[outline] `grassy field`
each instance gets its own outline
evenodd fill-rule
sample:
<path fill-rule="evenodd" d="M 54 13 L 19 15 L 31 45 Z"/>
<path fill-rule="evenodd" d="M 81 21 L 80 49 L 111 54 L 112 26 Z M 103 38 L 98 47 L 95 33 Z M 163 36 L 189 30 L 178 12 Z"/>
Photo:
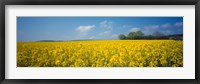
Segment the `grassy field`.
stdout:
<path fill-rule="evenodd" d="M 17 67 L 182 67 L 183 65 L 183 42 L 181 41 L 167 40 L 102 40 L 103 41 L 99 40 L 95 41 L 85 41 L 63 42 L 18 42 L 17 45 Z"/>

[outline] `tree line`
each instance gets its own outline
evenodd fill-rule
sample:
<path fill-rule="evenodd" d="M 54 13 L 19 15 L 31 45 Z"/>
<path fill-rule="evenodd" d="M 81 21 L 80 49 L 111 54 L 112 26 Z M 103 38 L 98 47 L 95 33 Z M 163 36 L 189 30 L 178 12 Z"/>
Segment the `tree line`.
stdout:
<path fill-rule="evenodd" d="M 167 35 L 162 34 L 164 33 L 159 32 L 155 32 L 151 35 L 143 35 L 145 34 L 141 31 L 137 31 L 135 32 L 130 32 L 127 36 L 123 34 L 121 34 L 117 37 L 121 40 L 134 40 L 145 39 L 149 40 L 153 39 L 151 40 L 156 39 L 166 39 L 179 40 L 183 40 L 183 34 L 179 34 Z"/>

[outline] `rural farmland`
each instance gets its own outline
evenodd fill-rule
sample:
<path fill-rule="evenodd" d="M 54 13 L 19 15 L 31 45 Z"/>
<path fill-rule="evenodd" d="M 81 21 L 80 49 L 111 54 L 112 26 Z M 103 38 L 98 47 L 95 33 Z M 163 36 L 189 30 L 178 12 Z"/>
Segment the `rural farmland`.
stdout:
<path fill-rule="evenodd" d="M 17 66 L 20 67 L 182 67 L 183 65 L 183 42 L 181 41 L 169 40 L 99 40 L 95 41 L 85 41 L 63 42 L 18 42 L 17 45 L 18 52 L 17 53 Z"/>
<path fill-rule="evenodd" d="M 183 24 L 183 16 L 171 17 L 151 17 L 141 16 L 143 17 L 135 16 L 81 16 L 43 17 L 31 17 L 21 16 L 17 18 L 17 42 L 16 40 L 17 48 L 16 57 L 17 62 L 16 67 L 184 67 L 184 57 L 183 46 L 184 41 Z"/>

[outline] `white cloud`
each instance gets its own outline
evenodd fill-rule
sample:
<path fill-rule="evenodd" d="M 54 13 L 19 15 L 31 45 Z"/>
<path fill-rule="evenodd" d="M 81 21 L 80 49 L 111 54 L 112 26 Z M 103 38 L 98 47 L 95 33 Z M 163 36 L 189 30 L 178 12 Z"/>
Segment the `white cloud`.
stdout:
<path fill-rule="evenodd" d="M 168 35 L 172 34 L 173 32 L 169 30 L 166 30 L 162 32 L 163 34 Z"/>
<path fill-rule="evenodd" d="M 100 25 L 102 28 L 106 28 L 111 29 L 112 27 L 112 22 L 106 20 L 101 22 L 100 21 Z"/>
<path fill-rule="evenodd" d="M 87 39 L 88 37 L 87 38 L 88 32 L 96 27 L 95 25 L 88 25 L 86 26 L 79 26 L 78 28 L 74 29 L 79 32 L 75 38 L 78 39 Z"/>
<path fill-rule="evenodd" d="M 151 35 L 153 33 L 158 31 L 163 33 L 166 34 L 172 34 L 176 32 L 169 30 L 162 30 L 158 28 L 168 28 L 179 27 L 183 26 L 183 22 L 177 22 L 173 24 L 167 23 L 160 25 L 153 25 L 145 26 L 141 29 L 144 34 L 147 35 Z M 133 28 L 129 31 L 137 31 L 140 29 L 134 28 L 136 29 Z"/>
<path fill-rule="evenodd" d="M 93 36 L 89 37 L 89 39 L 94 39 L 95 37 L 96 36 Z"/>
<path fill-rule="evenodd" d="M 154 29 L 152 30 L 157 29 L 159 28 L 159 25 L 151 25 L 149 26 L 144 26 L 144 29 L 151 30 L 149 29 Z"/>
<path fill-rule="evenodd" d="M 173 25 L 176 27 L 178 27 L 183 26 L 183 22 L 177 22 Z"/>
<path fill-rule="evenodd" d="M 148 26 L 144 26 L 144 30 L 143 31 L 145 35 L 150 35 L 155 32 L 156 32 L 159 27 L 159 25 L 152 25 Z"/>
<path fill-rule="evenodd" d="M 107 36 L 111 34 L 111 31 L 105 31 L 98 34 L 100 36 Z"/>
<path fill-rule="evenodd" d="M 164 28 L 169 28 L 173 26 L 169 23 L 164 23 L 166 24 L 163 24 L 159 27 Z"/>
<path fill-rule="evenodd" d="M 81 33 L 86 33 L 97 26 L 93 25 L 88 25 L 86 26 L 80 26 L 75 30 L 78 31 Z"/>
<path fill-rule="evenodd" d="M 134 27 L 136 28 L 132 28 L 128 31 L 131 32 L 136 32 L 141 30 L 142 29 L 138 28 Z"/>
<path fill-rule="evenodd" d="M 154 31 L 143 30 L 145 31 L 141 31 L 146 35 L 152 35 L 152 34 Z"/>
<path fill-rule="evenodd" d="M 114 34 L 110 36 L 114 39 L 117 39 L 118 37 L 118 35 L 116 34 Z"/>

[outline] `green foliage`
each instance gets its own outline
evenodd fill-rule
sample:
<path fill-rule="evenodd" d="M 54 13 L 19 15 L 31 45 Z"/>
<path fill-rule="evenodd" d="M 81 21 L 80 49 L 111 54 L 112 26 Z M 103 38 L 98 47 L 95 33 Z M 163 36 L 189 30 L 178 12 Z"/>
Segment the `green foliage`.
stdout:
<path fill-rule="evenodd" d="M 140 31 L 135 31 L 137 32 L 130 32 L 127 37 L 129 39 L 138 39 L 143 38 L 141 37 L 145 34 L 144 33 Z"/>
<path fill-rule="evenodd" d="M 161 32 L 155 32 L 151 35 L 143 35 L 145 34 L 141 31 L 137 31 L 135 32 L 130 32 L 126 37 L 124 34 L 120 34 L 119 37 L 120 40 L 124 40 L 124 39 L 128 40 L 132 40 L 145 39 L 149 39 L 147 40 L 155 39 L 153 40 L 158 39 L 164 39 L 179 40 L 183 40 L 183 34 L 179 34 L 165 35 Z"/>
<path fill-rule="evenodd" d="M 126 36 L 124 34 L 120 34 L 119 37 L 120 40 L 122 40 L 126 39 Z"/>

